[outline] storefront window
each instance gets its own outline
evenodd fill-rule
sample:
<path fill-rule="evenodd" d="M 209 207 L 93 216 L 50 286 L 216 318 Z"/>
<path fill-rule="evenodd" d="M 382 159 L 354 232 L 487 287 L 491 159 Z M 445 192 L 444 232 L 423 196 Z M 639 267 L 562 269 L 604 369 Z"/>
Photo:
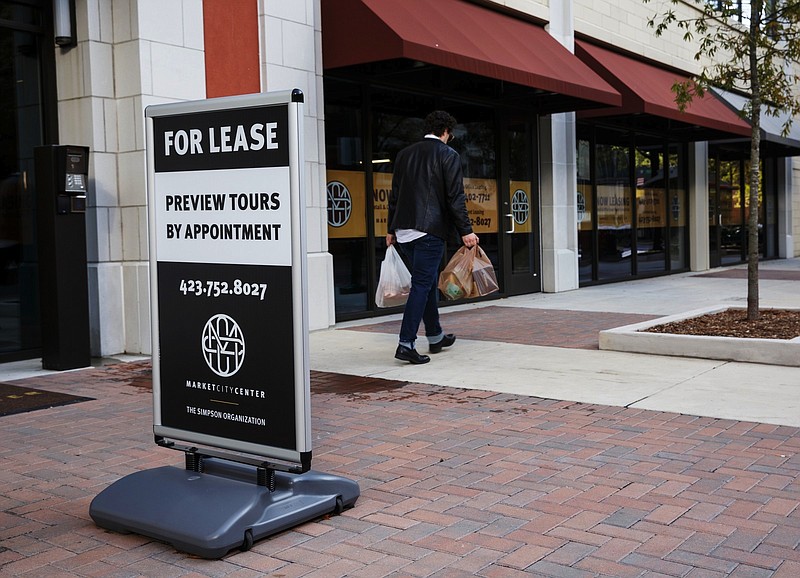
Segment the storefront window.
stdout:
<path fill-rule="evenodd" d="M 761 205 L 762 209 L 760 218 L 760 222 L 764 223 L 764 243 L 760 248 L 760 255 L 763 257 L 776 257 L 778 253 L 777 235 L 778 237 L 778 218 L 777 195 L 775 179 L 780 162 L 777 158 L 764 159 L 762 166 L 763 173 L 762 178 L 762 193 L 763 201 Z"/>
<path fill-rule="evenodd" d="M 618 131 L 586 123 L 577 125 L 577 219 L 579 275 L 581 285 L 599 281 L 612 281 L 636 276 L 660 274 L 686 269 L 688 261 L 688 204 L 685 177 L 686 146 L 679 143 L 667 143 L 662 136 Z"/>
<path fill-rule="evenodd" d="M 741 170 L 741 165 L 739 161 L 720 161 L 718 165 L 717 182 L 718 222 L 720 226 L 719 234 L 720 260 L 721 266 L 741 262 L 744 257 L 744 203 L 741 186 L 742 179 Z"/>
<path fill-rule="evenodd" d="M 688 205 L 684 174 L 684 156 L 681 152 L 685 149 L 677 145 L 670 145 L 668 149 L 669 169 L 667 219 L 669 224 L 670 240 L 669 252 L 670 268 L 674 272 L 688 267 L 688 216 L 687 209 Z"/>
<path fill-rule="evenodd" d="M 636 190 L 636 252 L 637 274 L 666 271 L 666 208 L 667 202 L 666 198 L 670 167 L 665 163 L 663 146 L 659 141 L 649 145 L 638 145 L 635 152 Z"/>
<path fill-rule="evenodd" d="M 576 201 L 577 215 L 579 274 L 580 283 L 591 282 L 593 277 L 594 234 L 593 201 L 591 169 L 591 145 L 588 139 L 579 139 L 577 154 L 577 197 Z"/>
<path fill-rule="evenodd" d="M 446 102 L 436 104 L 431 98 L 418 95 L 374 91 L 372 101 L 373 151 L 372 167 L 374 224 L 375 237 L 374 256 L 378 268 L 385 252 L 385 236 L 387 229 L 388 195 L 391 190 L 394 159 L 400 150 L 424 137 L 424 117 L 435 108 L 445 109 L 459 121 L 454 131 L 455 137 L 449 144 L 460 154 L 462 165 L 467 206 L 474 231 L 480 236 L 481 246 L 496 266 L 498 262 L 497 232 L 499 227 L 495 151 L 495 138 L 492 111 L 486 108 Z M 461 244 L 450 238 L 446 258 L 452 256 Z"/>
<path fill-rule="evenodd" d="M 717 211 L 718 204 L 717 169 L 718 162 L 716 158 L 711 156 L 708 162 L 708 213 L 709 241 L 710 263 L 712 267 L 719 266 L 719 256 L 720 252 L 719 241 L 719 232 L 718 225 L 720 220 Z"/>
<path fill-rule="evenodd" d="M 325 97 L 328 230 L 329 251 L 333 255 L 336 320 L 352 319 L 375 313 L 392 313 L 391 309 L 376 309 L 374 293 L 386 248 L 385 240 L 388 227 L 388 202 L 391 191 L 395 158 L 401 149 L 425 137 L 424 118 L 433 110 L 446 110 L 458 120 L 451 146 L 460 154 L 469 217 L 474 230 L 480 237 L 480 244 L 496 268 L 501 291 L 506 287 L 503 273 L 517 273 L 535 280 L 538 272 L 532 271 L 536 253 L 529 249 L 526 258 L 511 259 L 509 272 L 501 271 L 501 262 L 509 248 L 499 241 L 509 241 L 498 234 L 504 224 L 499 210 L 503 200 L 512 198 L 506 182 L 500 183 L 497 166 L 499 113 L 492 106 L 452 101 L 426 92 L 378 87 L 358 79 L 325 77 Z M 525 123 L 508 138 L 516 139 L 510 148 L 519 156 L 509 161 L 509 184 L 516 186 L 515 209 L 520 212 L 533 210 L 533 172 L 531 167 L 535 163 L 531 125 Z M 528 244 L 532 247 L 531 233 L 537 212 L 523 220 L 521 231 L 527 233 Z M 462 245 L 453 231 L 442 265 Z"/>
<path fill-rule="evenodd" d="M 326 158 L 327 166 L 326 181 L 328 232 L 328 248 L 333 257 L 334 275 L 334 298 L 337 313 L 345 314 L 366 310 L 368 301 L 367 238 L 367 215 L 366 178 L 363 163 L 362 128 L 359 86 L 340 82 L 327 82 L 325 87 L 326 93 Z"/>
<path fill-rule="evenodd" d="M 424 118 L 435 106 L 431 98 L 411 93 L 374 90 L 371 94 L 371 115 L 372 138 L 370 172 L 372 192 L 372 238 L 369 248 L 377 276 L 386 251 L 385 239 L 388 228 L 388 201 L 392 186 L 394 161 L 399 151 L 422 138 L 424 134 Z"/>
<path fill-rule="evenodd" d="M 749 159 L 724 160 L 714 156 L 712 150 L 712 158 L 709 163 L 709 210 L 710 262 L 712 267 L 731 265 L 744 262 L 747 258 L 750 194 L 750 174 Z M 777 226 L 776 222 L 777 202 L 777 188 L 776 181 L 777 163 L 775 159 L 762 159 L 759 184 L 758 248 L 759 258 L 771 258 L 777 256 Z"/>
<path fill-rule="evenodd" d="M 764 180 L 764 164 L 762 164 L 759 174 L 758 205 L 758 250 L 759 258 L 766 257 L 766 230 L 764 226 L 766 222 L 766 204 L 764 200 L 764 188 L 763 184 Z M 744 194 L 743 205 L 744 203 L 743 224 L 742 228 L 744 236 L 743 242 L 744 252 L 744 258 L 747 259 L 747 247 L 749 247 L 749 227 L 750 199 L 751 191 L 750 178 L 751 172 L 749 162 L 743 162 L 744 182 Z"/>
<path fill-rule="evenodd" d="M 375 255 L 378 264 L 382 261 L 386 246 L 385 239 L 387 231 L 388 209 L 388 198 L 391 191 L 394 161 L 399 151 L 420 139 L 424 136 L 423 128 L 426 111 L 434 106 L 430 99 L 411 95 L 393 95 L 377 90 L 372 97 L 373 107 L 372 118 L 373 136 L 371 169 L 373 197 L 373 216 L 375 244 Z"/>
<path fill-rule="evenodd" d="M 597 246 L 598 256 L 597 276 L 598 280 L 623 278 L 632 274 L 632 257 L 633 189 L 631 185 L 630 156 L 630 148 L 624 142 L 627 135 L 619 134 L 610 134 L 596 145 L 596 191 L 598 242 Z"/>
<path fill-rule="evenodd" d="M 458 103 L 444 102 L 443 107 L 457 119 L 458 124 L 454 132 L 455 137 L 450 144 L 459 154 L 461 158 L 467 207 L 473 230 L 480 238 L 480 246 L 486 252 L 496 269 L 499 262 L 499 238 L 498 233 L 501 223 L 498 212 L 498 188 L 496 158 L 496 137 L 493 111 L 488 108 Z M 449 241 L 447 255 L 448 259 L 461 246 L 460 238 L 456 244 Z"/>

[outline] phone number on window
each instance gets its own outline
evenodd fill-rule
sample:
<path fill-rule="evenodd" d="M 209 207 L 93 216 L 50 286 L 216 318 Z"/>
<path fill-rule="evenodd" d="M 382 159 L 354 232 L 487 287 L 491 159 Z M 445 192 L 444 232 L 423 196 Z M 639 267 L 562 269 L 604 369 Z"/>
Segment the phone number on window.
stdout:
<path fill-rule="evenodd" d="M 231 284 L 228 281 L 196 280 L 180 280 L 179 291 L 185 295 L 189 295 L 211 297 L 218 297 L 226 295 L 240 295 L 256 297 L 260 300 L 264 300 L 268 285 L 267 283 L 252 283 L 244 282 L 239 279 L 235 279 Z"/>

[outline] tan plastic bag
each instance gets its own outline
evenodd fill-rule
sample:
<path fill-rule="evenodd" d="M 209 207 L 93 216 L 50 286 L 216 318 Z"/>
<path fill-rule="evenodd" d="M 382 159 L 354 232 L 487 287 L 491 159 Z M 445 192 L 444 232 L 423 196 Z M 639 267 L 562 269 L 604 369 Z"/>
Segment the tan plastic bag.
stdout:
<path fill-rule="evenodd" d="M 493 265 L 484 251 L 478 246 L 474 247 L 475 256 L 473 262 L 472 276 L 473 282 L 473 290 L 469 297 L 484 296 L 500 290 L 499 287 Z"/>
<path fill-rule="evenodd" d="M 472 270 L 475 253 L 463 245 L 450 260 L 440 274 L 439 279 L 438 287 L 447 300 L 453 300 L 461 299 L 469 296 L 473 290 L 473 283 Z"/>
<path fill-rule="evenodd" d="M 438 287 L 447 300 L 453 300 L 483 296 L 499 291 L 499 287 L 493 265 L 484 251 L 478 245 L 470 249 L 463 245 L 451 259 L 441 273 L 439 279 Z"/>
<path fill-rule="evenodd" d="M 375 300 L 377 307 L 383 308 L 404 305 L 408 298 L 411 286 L 411 275 L 393 244 L 389 245 L 386 250 L 386 254 L 381 266 L 378 286 L 376 291 Z"/>

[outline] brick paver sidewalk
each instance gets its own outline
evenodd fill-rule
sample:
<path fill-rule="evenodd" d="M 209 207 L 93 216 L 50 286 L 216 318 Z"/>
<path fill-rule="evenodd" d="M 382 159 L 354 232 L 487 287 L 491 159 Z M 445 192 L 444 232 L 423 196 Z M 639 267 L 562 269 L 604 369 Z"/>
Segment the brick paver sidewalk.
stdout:
<path fill-rule="evenodd" d="M 564 347 L 574 349 L 599 349 L 598 333 L 603 330 L 654 319 L 654 315 L 643 315 L 636 313 L 609 313 L 597 311 L 567 311 L 559 309 L 538 309 L 522 307 L 504 307 L 490 305 L 479 309 L 460 311 L 442 311 L 442 325 L 448 333 L 455 333 L 461 339 L 474 339 L 478 341 L 499 341 L 524 345 L 540 345 L 548 347 Z M 347 331 L 362 331 L 398 334 L 400 330 L 400 320 L 347 327 Z"/>
<path fill-rule="evenodd" d="M 800 432 L 793 428 L 533 398 L 320 373 L 312 374 L 312 426 L 314 437 L 314 469 L 348 477 L 360 483 L 361 495 L 355 507 L 340 515 L 314 521 L 259 542 L 249 552 L 234 552 L 216 562 L 196 558 L 140 536 L 115 534 L 95 527 L 87 513 L 92 498 L 108 484 L 132 471 L 168 464 L 182 466 L 183 456 L 152 443 L 151 399 L 145 364 L 124 364 L 107 368 L 65 373 L 28 385 L 93 397 L 93 401 L 0 418 L 0 575 L 5 576 L 392 576 L 694 576 L 800 576 L 800 483 Z"/>
<path fill-rule="evenodd" d="M 447 332 L 453 332 L 461 339 L 465 339 L 568 348 L 599 349 L 599 331 L 654 319 L 652 315 L 514 307 L 500 306 L 487 306 L 476 309 L 461 311 L 441 311 L 442 323 Z M 346 330 L 399 334 L 401 320 L 396 320 L 350 327 Z"/>

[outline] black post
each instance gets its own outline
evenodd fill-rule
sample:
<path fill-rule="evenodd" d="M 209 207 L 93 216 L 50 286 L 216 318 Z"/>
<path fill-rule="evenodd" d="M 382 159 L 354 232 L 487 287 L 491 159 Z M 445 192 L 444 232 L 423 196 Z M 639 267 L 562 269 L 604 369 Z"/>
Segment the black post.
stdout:
<path fill-rule="evenodd" d="M 35 178 L 37 202 L 37 223 L 42 344 L 42 364 L 45 369 L 64 370 L 90 366 L 90 342 L 85 213 L 88 178 L 88 147 L 61 145 L 35 147 Z"/>

